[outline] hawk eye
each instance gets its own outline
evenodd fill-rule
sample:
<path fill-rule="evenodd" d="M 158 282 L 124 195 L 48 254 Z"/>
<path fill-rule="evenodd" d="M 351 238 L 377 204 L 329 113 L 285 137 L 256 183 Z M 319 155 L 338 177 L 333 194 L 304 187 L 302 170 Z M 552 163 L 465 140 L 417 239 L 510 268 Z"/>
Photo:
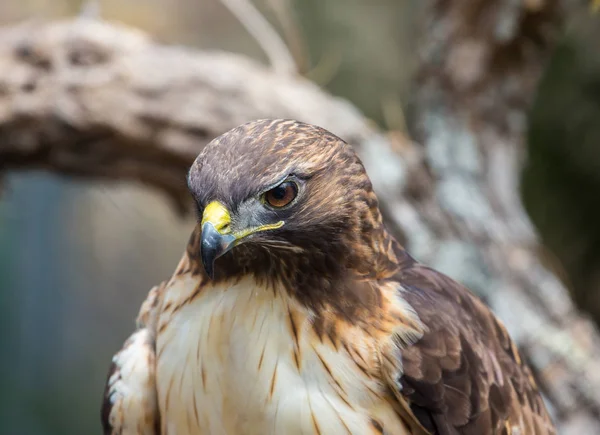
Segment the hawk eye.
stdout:
<path fill-rule="evenodd" d="M 264 201 L 269 205 L 274 208 L 281 208 L 289 204 L 296 198 L 298 191 L 298 187 L 296 183 L 292 181 L 284 181 L 284 182 L 275 187 L 264 194 Z"/>

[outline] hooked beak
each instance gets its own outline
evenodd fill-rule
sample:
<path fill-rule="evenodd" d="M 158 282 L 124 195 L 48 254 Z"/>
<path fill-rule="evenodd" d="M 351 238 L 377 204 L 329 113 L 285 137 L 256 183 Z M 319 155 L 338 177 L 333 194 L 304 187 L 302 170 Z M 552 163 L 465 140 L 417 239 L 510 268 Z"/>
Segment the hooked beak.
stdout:
<path fill-rule="evenodd" d="M 225 206 L 216 200 L 207 205 L 203 213 L 201 224 L 202 231 L 201 244 L 201 257 L 204 268 L 208 276 L 212 279 L 214 278 L 214 263 L 216 259 L 223 255 L 237 245 L 246 237 L 257 232 L 278 228 L 284 225 L 283 221 L 273 224 L 269 224 L 246 229 L 240 231 L 232 232 L 231 227 L 231 217 L 229 212 Z"/>

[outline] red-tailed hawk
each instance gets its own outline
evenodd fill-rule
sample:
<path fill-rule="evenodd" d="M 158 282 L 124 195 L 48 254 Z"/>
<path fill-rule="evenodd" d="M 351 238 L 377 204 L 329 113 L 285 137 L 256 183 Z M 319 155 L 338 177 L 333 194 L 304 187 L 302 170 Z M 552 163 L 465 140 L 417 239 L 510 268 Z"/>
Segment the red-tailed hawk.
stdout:
<path fill-rule="evenodd" d="M 138 329 L 114 358 L 106 389 L 102 415 L 105 434 L 236 435 L 297 434 L 468 434 L 543 435 L 556 433 L 530 372 L 499 320 L 468 290 L 446 276 L 415 261 L 385 229 L 372 185 L 357 155 L 343 140 L 320 128 L 290 120 L 260 120 L 235 128 L 212 141 L 200 154 L 189 172 L 188 183 L 202 217 L 171 280 L 152 290 L 141 310 Z"/>

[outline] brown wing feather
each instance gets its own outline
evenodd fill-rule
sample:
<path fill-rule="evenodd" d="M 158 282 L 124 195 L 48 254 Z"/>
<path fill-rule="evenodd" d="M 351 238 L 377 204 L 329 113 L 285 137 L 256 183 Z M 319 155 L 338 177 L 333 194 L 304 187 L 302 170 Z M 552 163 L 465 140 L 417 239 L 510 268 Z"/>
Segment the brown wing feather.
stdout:
<path fill-rule="evenodd" d="M 484 304 L 464 287 L 443 274 L 415 262 L 401 252 L 403 265 L 398 278 L 403 287 L 402 298 L 412 306 L 428 331 L 413 345 L 399 351 L 396 357 L 402 370 L 402 376 L 390 377 L 398 395 L 406 399 L 414 416 L 429 432 L 440 435 L 461 434 L 477 435 L 518 433 L 532 435 L 547 435 L 556 433 L 529 369 L 522 361 L 505 328 Z"/>
<path fill-rule="evenodd" d="M 160 419 L 157 402 L 155 379 L 155 310 L 163 285 L 152 289 L 147 299 L 143 304 L 138 317 L 138 330 L 132 334 L 124 344 L 121 350 L 113 357 L 106 384 L 101 412 L 101 418 L 104 435 L 159 435 Z"/>

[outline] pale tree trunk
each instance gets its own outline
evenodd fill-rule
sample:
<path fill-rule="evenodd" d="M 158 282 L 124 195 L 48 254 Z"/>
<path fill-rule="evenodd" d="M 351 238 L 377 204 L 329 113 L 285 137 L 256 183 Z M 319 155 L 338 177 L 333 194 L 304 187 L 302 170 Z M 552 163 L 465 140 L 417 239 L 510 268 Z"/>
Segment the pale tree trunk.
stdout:
<path fill-rule="evenodd" d="M 600 395 L 597 364 L 598 338 L 593 326 L 576 311 L 565 288 L 558 278 L 541 264 L 537 254 L 539 246 L 536 233 L 523 207 L 519 194 L 519 181 L 526 155 L 527 116 L 545 65 L 555 46 L 569 7 L 566 1 L 520 1 L 486 0 L 454 1 L 436 0 L 429 2 L 420 50 L 419 70 L 414 88 L 413 127 L 415 140 L 423 145 L 424 168 L 429 174 L 431 188 L 415 199 L 407 197 L 417 211 L 419 226 L 432 242 L 423 244 L 419 238 L 409 241 L 409 245 L 418 257 L 465 283 L 482 297 L 505 322 L 534 367 L 562 425 L 562 433 L 594 433 L 593 416 L 598 416 Z"/>
<path fill-rule="evenodd" d="M 277 73 L 236 54 L 201 52 L 157 45 L 139 32 L 97 21 L 79 20 L 12 27 L 0 31 L 0 171 L 39 169 L 75 176 L 144 182 L 164 190 L 180 210 L 190 209 L 184 180 L 186 169 L 200 149 L 215 136 L 247 120 L 269 117 L 293 118 L 323 126 L 350 142 L 362 157 L 382 203 L 387 225 L 417 258 L 454 276 L 483 297 L 504 321 L 533 366 L 563 434 L 592 433 L 600 412 L 600 341 L 596 330 L 575 310 L 564 286 L 540 264 L 535 254 L 537 243 L 535 232 L 523 210 L 518 193 L 518 180 L 523 162 L 526 115 L 544 63 L 553 44 L 559 20 L 557 2 L 451 1 L 432 2 L 421 48 L 421 61 L 414 101 L 414 131 L 419 145 L 398 134 L 382 134 L 349 103 L 326 94 L 315 85 L 291 74 Z"/>

